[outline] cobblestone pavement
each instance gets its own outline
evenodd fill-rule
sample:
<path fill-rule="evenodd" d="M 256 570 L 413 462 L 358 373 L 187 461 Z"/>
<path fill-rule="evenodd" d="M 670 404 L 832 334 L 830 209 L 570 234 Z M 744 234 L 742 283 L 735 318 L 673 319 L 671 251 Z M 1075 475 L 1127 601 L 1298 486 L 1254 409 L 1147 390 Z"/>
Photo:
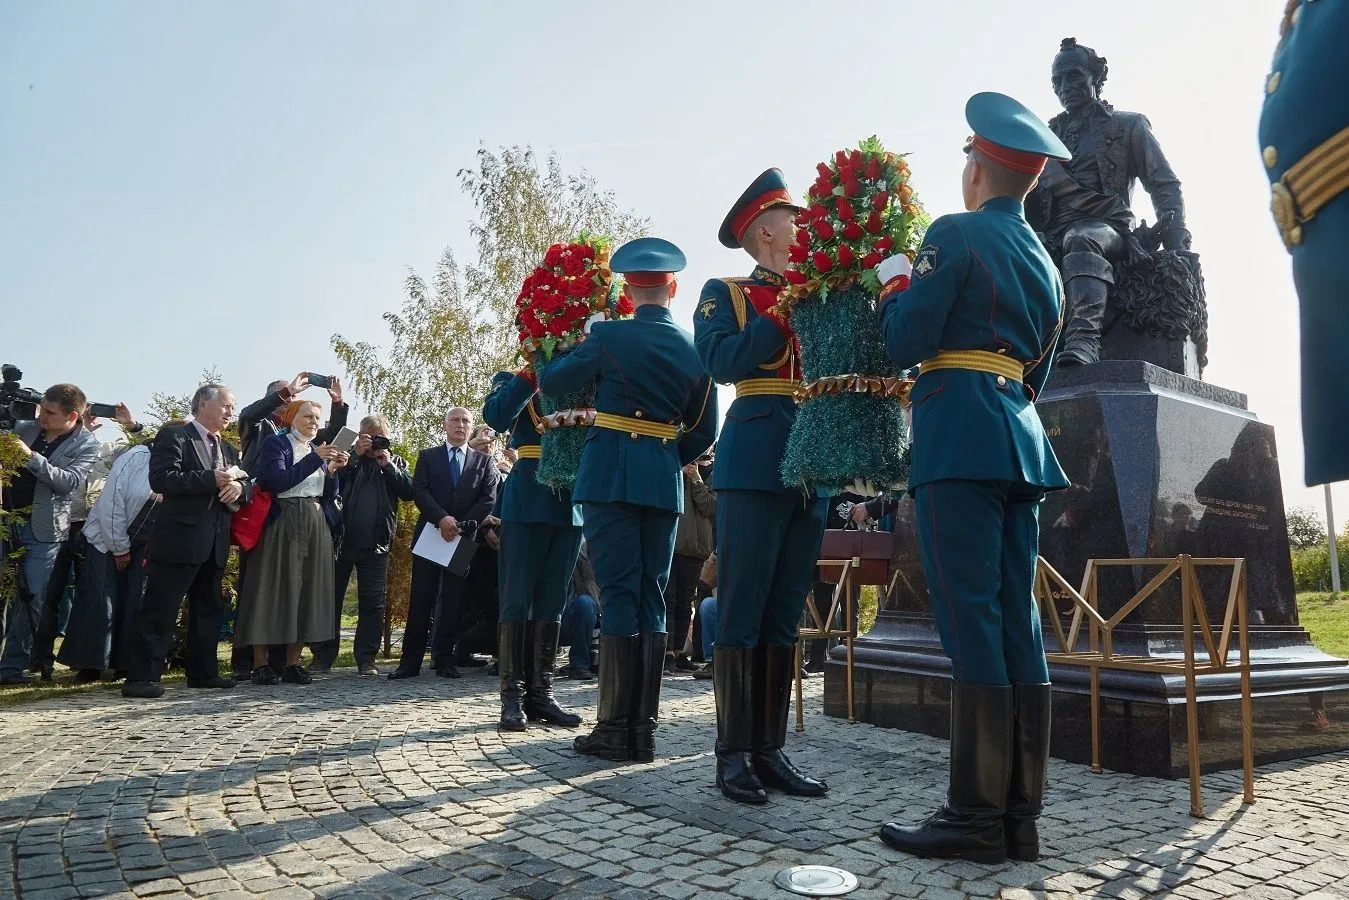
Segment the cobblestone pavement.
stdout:
<path fill-rule="evenodd" d="M 904 897 L 1029 896 L 1349 897 L 1349 754 L 1261 768 L 1255 807 L 1241 807 L 1237 772 L 1206 776 L 1207 821 L 1189 817 L 1186 784 L 1115 774 L 1093 776 L 1086 768 L 1054 761 L 1044 836 L 1050 854 L 1042 863 L 993 866 L 910 859 L 887 849 L 874 836 L 883 820 L 922 818 L 944 791 L 944 741 L 809 715 L 807 733 L 789 737 L 794 758 L 832 785 L 823 802 L 775 798 L 766 808 L 743 808 L 723 800 L 713 786 L 711 683 L 667 678 L 656 763 L 610 766 L 574 756 L 564 729 L 498 734 L 493 680 L 477 670 L 456 681 L 427 677 L 394 683 L 338 673 L 307 686 L 241 687 L 229 693 L 172 687 L 161 701 L 125 701 L 111 691 L 15 707 L 3 711 L 4 758 L 0 768 L 0 894 L 34 900 L 83 896 L 272 897 L 632 898 L 789 897 L 770 883 L 779 868 L 810 862 L 838 865 L 861 876 L 854 898 Z M 594 716 L 594 683 L 559 682 L 562 701 Z M 819 711 L 821 681 L 814 679 L 806 708 Z"/>

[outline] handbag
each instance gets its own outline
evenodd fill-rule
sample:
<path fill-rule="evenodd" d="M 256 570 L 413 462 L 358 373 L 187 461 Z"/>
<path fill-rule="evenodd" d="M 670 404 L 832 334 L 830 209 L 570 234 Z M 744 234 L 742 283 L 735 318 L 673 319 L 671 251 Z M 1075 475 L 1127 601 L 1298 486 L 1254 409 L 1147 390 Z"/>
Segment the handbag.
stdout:
<path fill-rule="evenodd" d="M 852 569 L 850 580 L 855 585 L 879 585 L 888 584 L 894 545 L 894 533 L 879 531 L 866 531 L 846 526 L 841 529 L 825 530 L 820 550 L 819 559 L 842 560 L 859 559 L 859 565 Z M 818 566 L 817 577 L 821 582 L 836 583 L 841 576 L 840 568 L 835 566 Z"/>
<path fill-rule="evenodd" d="M 251 500 L 241 505 L 232 515 L 230 529 L 232 542 L 238 545 L 245 552 L 251 551 L 259 542 L 273 502 L 273 495 L 259 486 L 254 485 Z"/>

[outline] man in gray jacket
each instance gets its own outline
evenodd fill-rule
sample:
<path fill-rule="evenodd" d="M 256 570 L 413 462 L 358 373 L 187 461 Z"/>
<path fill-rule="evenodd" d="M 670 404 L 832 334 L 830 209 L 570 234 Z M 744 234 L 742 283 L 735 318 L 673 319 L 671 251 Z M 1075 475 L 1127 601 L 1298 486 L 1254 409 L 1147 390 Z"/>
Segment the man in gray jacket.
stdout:
<path fill-rule="evenodd" d="M 18 451 L 26 459 L 3 494 L 4 507 L 8 512 L 30 511 L 11 527 L 7 547 L 23 549 L 22 566 L 24 578 L 15 602 L 8 603 L 4 619 L 3 650 L 0 654 L 0 684 L 25 684 L 35 633 L 48 580 L 57 555 L 69 532 L 71 503 L 82 487 L 99 454 L 99 440 L 80 423 L 86 404 L 85 394 L 73 384 L 57 384 L 46 390 L 39 406 L 37 422 L 21 422 L 15 430 Z"/>

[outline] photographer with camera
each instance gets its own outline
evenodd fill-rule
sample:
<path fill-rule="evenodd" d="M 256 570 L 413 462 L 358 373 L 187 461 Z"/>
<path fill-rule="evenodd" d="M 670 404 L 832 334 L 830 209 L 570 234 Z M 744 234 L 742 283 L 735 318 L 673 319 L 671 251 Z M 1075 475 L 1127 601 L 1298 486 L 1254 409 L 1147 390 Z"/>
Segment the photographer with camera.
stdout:
<path fill-rule="evenodd" d="M 87 401 L 84 393 L 74 384 L 56 384 L 45 391 L 36 407 L 37 421 L 15 423 L 13 446 L 24 462 L 3 494 L 4 509 L 10 513 L 28 509 L 26 520 L 12 529 L 5 549 L 24 548 L 21 563 L 26 587 L 6 610 L 0 668 L 0 684 L 26 684 L 34 639 L 49 578 L 63 542 L 69 533 L 71 504 L 98 458 L 99 441 L 80 423 Z M 5 367 L 6 387 L 13 367 Z"/>
<path fill-rule="evenodd" d="M 51 681 L 55 657 L 54 647 L 56 638 L 63 633 L 69 640 L 72 620 L 77 629 L 83 620 L 76 614 L 75 603 L 88 551 L 84 531 L 86 522 L 108 479 L 113 464 L 130 446 L 129 436 L 142 430 L 126 403 L 115 404 L 88 403 L 81 418 L 82 426 L 99 440 L 98 457 L 81 490 L 73 493 L 68 534 L 59 551 L 48 579 L 46 594 L 30 660 L 30 672 L 40 672 L 42 680 Z M 68 585 L 73 588 L 69 615 L 62 608 Z M 100 419 L 112 419 L 119 427 L 106 429 Z"/>
<path fill-rule="evenodd" d="M 353 446 L 351 462 L 338 472 L 339 490 L 343 499 L 340 543 L 335 566 L 333 615 L 337 637 L 311 646 L 315 658 L 310 671 L 322 673 L 329 670 L 338 656 L 343 602 L 352 573 L 356 574 L 359 608 L 353 652 L 360 676 L 379 675 L 375 665 L 385 610 L 389 552 L 396 532 L 399 500 L 413 500 L 412 480 L 405 460 L 390 450 L 389 425 L 384 416 L 372 415 L 361 420 L 359 436 Z"/>

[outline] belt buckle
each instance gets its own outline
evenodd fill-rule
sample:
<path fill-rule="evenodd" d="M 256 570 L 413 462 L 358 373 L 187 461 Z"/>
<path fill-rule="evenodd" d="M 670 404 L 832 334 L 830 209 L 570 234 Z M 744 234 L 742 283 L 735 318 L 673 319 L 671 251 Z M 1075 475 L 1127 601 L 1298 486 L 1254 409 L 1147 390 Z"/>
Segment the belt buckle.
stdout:
<path fill-rule="evenodd" d="M 1302 221 L 1298 211 L 1296 199 L 1284 180 L 1280 179 L 1271 185 L 1271 211 L 1286 248 L 1289 252 L 1302 242 L 1303 237 L 1301 225 Z"/>

